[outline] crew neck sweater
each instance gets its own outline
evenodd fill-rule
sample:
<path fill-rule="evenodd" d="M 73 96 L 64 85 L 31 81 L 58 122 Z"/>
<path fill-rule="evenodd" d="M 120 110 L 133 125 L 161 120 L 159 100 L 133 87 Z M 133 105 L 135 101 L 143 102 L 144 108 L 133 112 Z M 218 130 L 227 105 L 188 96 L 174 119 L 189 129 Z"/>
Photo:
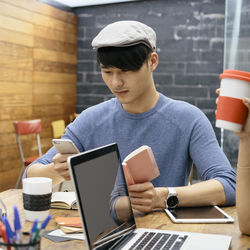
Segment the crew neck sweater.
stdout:
<path fill-rule="evenodd" d="M 224 153 L 220 148 L 213 129 L 209 121 L 202 111 L 187 102 L 174 100 L 167 97 L 159 92 L 159 98 L 155 106 L 150 110 L 146 112 L 138 114 L 129 113 L 124 110 L 116 97 L 109 100 L 91 107 L 85 110 L 71 123 L 66 127 L 66 131 L 62 138 L 71 139 L 81 152 L 112 143 L 116 142 L 118 145 L 121 161 L 130 153 L 142 145 L 147 145 L 151 147 L 160 171 L 160 176 L 151 181 L 155 187 L 172 187 L 188 185 L 192 163 L 194 163 L 203 180 L 216 179 L 223 185 L 226 197 L 226 205 L 235 205 L 235 193 L 236 175 Z M 115 184 L 110 198 L 111 202 L 111 215 L 119 224 L 114 207 L 117 200 L 120 196 L 127 195 L 124 180 L 121 174 L 121 166 L 119 168 Z M 53 146 L 49 151 L 33 163 L 49 164 L 56 153 L 56 149 Z M 26 176 L 27 167 L 24 176 Z"/>

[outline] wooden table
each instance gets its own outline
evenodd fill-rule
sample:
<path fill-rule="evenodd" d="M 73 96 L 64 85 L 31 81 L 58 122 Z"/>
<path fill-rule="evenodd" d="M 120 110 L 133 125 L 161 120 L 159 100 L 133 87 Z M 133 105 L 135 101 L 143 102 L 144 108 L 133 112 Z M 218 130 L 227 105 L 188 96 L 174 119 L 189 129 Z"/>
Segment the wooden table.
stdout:
<path fill-rule="evenodd" d="M 235 206 L 232 207 L 223 207 L 222 209 L 235 219 L 235 222 L 232 224 L 176 224 L 172 223 L 168 217 L 165 212 L 153 212 L 145 216 L 137 217 L 136 220 L 137 227 L 150 228 L 184 231 L 189 232 L 209 233 L 222 234 L 228 235 L 232 236 L 232 240 L 230 250 L 245 250 L 250 249 L 250 236 L 242 235 L 239 230 L 238 223 Z M 31 228 L 32 222 L 25 221 L 23 209 L 22 194 L 22 190 L 11 189 L 0 193 L 0 197 L 4 202 L 7 207 L 8 218 L 12 219 L 13 213 L 13 205 L 17 205 L 21 215 L 23 230 L 27 231 Z M 79 240 L 75 240 L 58 243 L 53 242 L 45 238 L 42 238 L 41 245 L 41 249 L 45 249 L 47 250 L 51 249 L 55 250 L 64 249 L 86 249 L 83 241 Z M 78 211 L 73 210 L 51 209 L 50 212 L 53 216 L 51 220 L 46 229 L 47 230 L 54 230 L 57 226 L 55 221 L 55 217 L 62 216 L 78 216 Z"/>

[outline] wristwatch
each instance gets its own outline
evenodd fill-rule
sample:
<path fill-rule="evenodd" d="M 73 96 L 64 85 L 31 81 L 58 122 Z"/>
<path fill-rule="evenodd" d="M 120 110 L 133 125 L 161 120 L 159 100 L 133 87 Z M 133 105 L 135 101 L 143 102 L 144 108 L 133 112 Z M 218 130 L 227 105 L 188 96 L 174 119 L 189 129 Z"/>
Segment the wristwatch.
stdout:
<path fill-rule="evenodd" d="M 168 190 L 168 195 L 166 201 L 166 208 L 169 210 L 171 210 L 176 209 L 174 208 L 178 205 L 179 201 L 177 193 L 175 189 L 171 187 L 169 187 Z"/>

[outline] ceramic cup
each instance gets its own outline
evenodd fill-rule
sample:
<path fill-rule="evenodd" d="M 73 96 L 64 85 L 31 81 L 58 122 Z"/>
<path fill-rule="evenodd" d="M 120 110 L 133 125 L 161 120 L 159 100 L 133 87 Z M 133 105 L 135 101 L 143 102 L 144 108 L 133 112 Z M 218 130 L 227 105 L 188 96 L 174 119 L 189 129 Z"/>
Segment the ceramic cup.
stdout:
<path fill-rule="evenodd" d="M 220 76 L 221 81 L 220 90 L 220 94 L 218 98 L 216 117 L 216 127 L 222 128 L 236 132 L 240 132 L 245 122 L 247 116 L 248 110 L 242 101 L 242 98 L 246 97 L 250 98 L 250 73 L 248 72 L 236 70 L 225 70 Z"/>
<path fill-rule="evenodd" d="M 43 221 L 49 214 L 50 205 L 51 201 L 52 189 L 52 179 L 43 177 L 34 177 L 30 178 L 27 178 L 23 179 L 23 203 L 25 216 L 26 220 L 30 221 L 34 221 L 36 219 L 40 220 L 38 221 Z"/>

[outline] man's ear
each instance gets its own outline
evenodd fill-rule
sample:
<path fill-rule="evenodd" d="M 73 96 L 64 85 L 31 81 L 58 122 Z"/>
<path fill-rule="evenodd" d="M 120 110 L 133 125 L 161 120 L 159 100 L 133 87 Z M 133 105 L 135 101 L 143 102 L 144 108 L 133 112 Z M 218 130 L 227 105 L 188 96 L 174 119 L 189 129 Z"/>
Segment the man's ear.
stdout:
<path fill-rule="evenodd" d="M 149 59 L 149 65 L 152 71 L 153 71 L 157 68 L 158 62 L 158 54 L 156 52 L 152 52 Z"/>

